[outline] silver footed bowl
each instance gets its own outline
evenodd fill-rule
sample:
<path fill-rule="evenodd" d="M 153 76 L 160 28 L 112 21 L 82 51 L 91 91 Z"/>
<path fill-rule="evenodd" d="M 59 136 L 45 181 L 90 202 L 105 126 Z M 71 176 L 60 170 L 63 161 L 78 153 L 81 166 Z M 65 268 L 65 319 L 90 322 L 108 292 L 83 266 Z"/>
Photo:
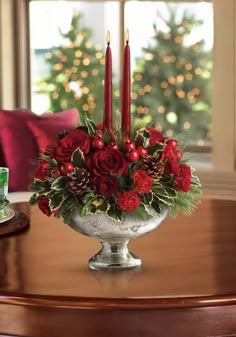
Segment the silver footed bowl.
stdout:
<path fill-rule="evenodd" d="M 70 225 L 71 228 L 84 235 L 98 239 L 101 242 L 102 246 L 101 250 L 94 256 L 89 259 L 89 267 L 94 270 L 119 270 L 140 267 L 142 263 L 141 259 L 128 250 L 128 246 L 129 240 L 144 235 L 157 228 L 166 217 L 168 212 L 166 208 L 163 207 L 159 216 L 153 209 L 148 210 L 153 216 L 146 220 L 142 220 L 139 218 L 129 214 L 126 214 L 124 218 L 120 223 L 108 217 L 105 213 L 98 213 L 81 217 L 80 215 L 75 216 Z"/>

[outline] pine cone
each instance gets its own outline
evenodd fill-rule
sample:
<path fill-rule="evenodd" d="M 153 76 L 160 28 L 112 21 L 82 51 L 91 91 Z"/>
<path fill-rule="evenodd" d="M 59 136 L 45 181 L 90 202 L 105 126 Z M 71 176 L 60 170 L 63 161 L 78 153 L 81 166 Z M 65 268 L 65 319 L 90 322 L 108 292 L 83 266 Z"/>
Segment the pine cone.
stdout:
<path fill-rule="evenodd" d="M 68 179 L 68 188 L 72 193 L 80 196 L 81 195 L 86 191 L 90 182 L 90 173 L 84 168 L 75 168 L 73 172 L 72 172 L 67 175 Z"/>
<path fill-rule="evenodd" d="M 154 152 L 154 154 L 152 155 L 146 156 L 148 157 L 143 158 L 143 165 L 142 169 L 146 170 L 147 174 L 151 176 L 154 179 L 159 181 L 161 178 L 163 174 L 164 170 L 164 166 L 163 162 L 162 162 L 159 154 L 157 153 L 159 152 Z"/>

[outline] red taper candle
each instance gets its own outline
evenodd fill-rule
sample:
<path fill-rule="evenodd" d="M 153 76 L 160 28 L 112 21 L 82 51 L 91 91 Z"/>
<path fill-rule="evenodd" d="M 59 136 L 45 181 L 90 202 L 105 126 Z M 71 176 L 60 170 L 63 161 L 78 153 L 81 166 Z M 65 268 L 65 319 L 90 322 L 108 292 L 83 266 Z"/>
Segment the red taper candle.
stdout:
<path fill-rule="evenodd" d="M 107 46 L 105 58 L 105 70 L 104 91 L 104 108 L 103 125 L 104 129 L 110 132 L 112 129 L 113 102 L 112 85 L 112 58 L 110 44 L 110 33 L 108 30 L 107 35 Z"/>
<path fill-rule="evenodd" d="M 129 35 L 127 30 L 126 33 L 126 45 L 124 51 L 124 58 L 123 79 L 123 85 L 122 106 L 122 130 L 124 135 L 130 137 L 131 117 L 131 86 L 130 65 L 130 54 L 129 39 Z"/>

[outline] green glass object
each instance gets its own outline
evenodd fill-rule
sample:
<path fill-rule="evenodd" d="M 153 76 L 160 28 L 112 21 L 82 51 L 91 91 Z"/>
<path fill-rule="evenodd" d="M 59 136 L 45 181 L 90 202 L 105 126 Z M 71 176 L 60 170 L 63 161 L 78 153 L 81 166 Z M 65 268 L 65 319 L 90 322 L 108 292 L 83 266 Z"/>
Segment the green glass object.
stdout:
<path fill-rule="evenodd" d="M 0 220 L 4 218 L 6 215 L 7 207 L 6 207 L 8 203 L 7 199 L 8 191 L 9 170 L 9 169 L 5 167 L 0 167 Z"/>

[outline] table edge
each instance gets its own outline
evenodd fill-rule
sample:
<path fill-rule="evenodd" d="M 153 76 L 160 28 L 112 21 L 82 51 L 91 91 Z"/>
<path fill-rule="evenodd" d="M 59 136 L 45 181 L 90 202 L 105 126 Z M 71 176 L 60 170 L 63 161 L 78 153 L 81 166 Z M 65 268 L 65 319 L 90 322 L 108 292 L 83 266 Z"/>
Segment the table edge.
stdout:
<path fill-rule="evenodd" d="M 236 294 L 203 296 L 195 297 L 180 297 L 170 298 L 166 297 L 150 298 L 101 298 L 77 297 L 57 296 L 35 295 L 31 295 L 29 294 L 20 296 L 16 294 L 4 293 L 0 293 L 0 304 L 17 305 L 29 307 L 59 308 L 70 309 L 83 309 L 106 310 L 128 310 L 133 309 L 135 310 L 170 309 L 212 307 L 219 306 L 236 305 Z"/>

